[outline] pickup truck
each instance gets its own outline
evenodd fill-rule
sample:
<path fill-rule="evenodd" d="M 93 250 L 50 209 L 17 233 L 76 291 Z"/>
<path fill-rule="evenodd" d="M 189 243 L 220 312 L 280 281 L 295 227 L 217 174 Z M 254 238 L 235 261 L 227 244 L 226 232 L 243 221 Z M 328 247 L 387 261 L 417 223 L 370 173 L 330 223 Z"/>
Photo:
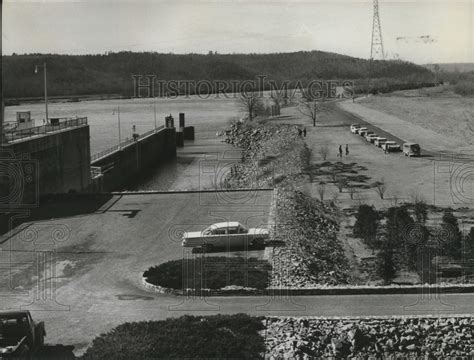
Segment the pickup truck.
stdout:
<path fill-rule="evenodd" d="M 238 222 L 224 222 L 211 225 L 202 231 L 192 232 L 186 232 L 183 234 L 182 247 L 200 247 L 205 250 L 209 251 L 215 248 L 238 247 L 261 245 L 265 244 L 269 237 L 269 230 L 262 228 L 252 228 L 248 229 Z"/>
<path fill-rule="evenodd" d="M 44 338 L 46 334 L 43 322 L 35 323 L 29 311 L 10 311 L 8 312 L 0 312 L 0 359 L 14 359 L 31 357 L 35 352 L 41 349 L 44 345 Z"/>

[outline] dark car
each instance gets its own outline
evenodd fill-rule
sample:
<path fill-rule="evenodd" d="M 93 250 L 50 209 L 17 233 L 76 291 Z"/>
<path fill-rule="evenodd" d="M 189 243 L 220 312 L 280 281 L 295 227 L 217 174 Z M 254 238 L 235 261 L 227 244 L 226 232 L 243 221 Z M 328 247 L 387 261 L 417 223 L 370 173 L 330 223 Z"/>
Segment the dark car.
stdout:
<path fill-rule="evenodd" d="M 9 312 L 0 312 L 0 359 L 19 358 L 25 358 L 29 357 L 44 346 L 44 338 L 46 335 L 43 322 L 35 323 L 29 311 L 13 311 Z"/>

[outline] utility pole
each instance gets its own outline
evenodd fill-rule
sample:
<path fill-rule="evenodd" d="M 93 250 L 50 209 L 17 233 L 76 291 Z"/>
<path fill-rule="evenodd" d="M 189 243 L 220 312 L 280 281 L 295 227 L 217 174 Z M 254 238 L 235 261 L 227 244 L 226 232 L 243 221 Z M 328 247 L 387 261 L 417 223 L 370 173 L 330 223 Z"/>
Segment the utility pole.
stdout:
<path fill-rule="evenodd" d="M 44 62 L 43 65 L 35 65 L 35 73 L 37 73 L 39 67 L 43 67 L 44 83 L 44 91 L 45 105 L 45 109 L 46 123 L 49 123 L 48 112 L 48 106 L 47 87 L 47 69 L 46 62 Z"/>
<path fill-rule="evenodd" d="M 382 60 L 385 58 L 383 43 L 381 25 L 380 21 L 379 12 L 378 0 L 373 0 L 373 22 L 372 33 L 371 50 L 370 59 L 372 60 L 375 58 Z"/>

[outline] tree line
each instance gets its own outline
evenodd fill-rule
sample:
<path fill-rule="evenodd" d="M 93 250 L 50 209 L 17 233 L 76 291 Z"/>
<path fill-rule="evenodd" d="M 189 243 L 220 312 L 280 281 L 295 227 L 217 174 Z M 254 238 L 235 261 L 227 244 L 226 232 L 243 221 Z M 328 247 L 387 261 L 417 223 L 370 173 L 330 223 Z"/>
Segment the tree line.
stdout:
<path fill-rule="evenodd" d="M 186 54 L 182 55 L 147 52 L 122 52 L 94 55 L 75 55 L 33 54 L 2 56 L 3 96 L 8 99 L 14 99 L 43 96 L 43 78 L 41 73 L 35 74 L 35 65 L 46 63 L 48 79 L 48 96 L 75 96 L 99 94 L 119 94 L 123 96 L 133 96 L 133 86 L 132 75 L 143 75 L 152 74 L 163 80 L 242 80 L 253 79 L 258 75 L 263 75 L 278 82 L 289 80 L 294 83 L 299 81 L 306 82 L 316 79 L 334 79 L 355 80 L 360 91 L 383 92 L 404 88 L 411 88 L 433 83 L 435 79 L 434 74 L 426 68 L 405 61 L 373 61 L 320 51 L 262 54 Z"/>

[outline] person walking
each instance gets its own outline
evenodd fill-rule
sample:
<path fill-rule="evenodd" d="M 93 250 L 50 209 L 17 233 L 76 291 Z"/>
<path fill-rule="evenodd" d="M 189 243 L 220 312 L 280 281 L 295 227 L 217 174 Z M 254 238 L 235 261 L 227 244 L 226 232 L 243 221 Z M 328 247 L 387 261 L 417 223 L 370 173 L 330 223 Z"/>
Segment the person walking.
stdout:
<path fill-rule="evenodd" d="M 307 132 L 305 127 L 304 129 L 303 127 L 303 136 L 306 137 Z"/>
<path fill-rule="evenodd" d="M 340 145 L 339 148 L 339 157 L 343 158 L 342 157 L 343 151 L 342 149 L 342 145 Z"/>
<path fill-rule="evenodd" d="M 346 144 L 345 151 L 346 156 L 350 155 L 349 154 L 349 151 L 348 144 Z"/>

